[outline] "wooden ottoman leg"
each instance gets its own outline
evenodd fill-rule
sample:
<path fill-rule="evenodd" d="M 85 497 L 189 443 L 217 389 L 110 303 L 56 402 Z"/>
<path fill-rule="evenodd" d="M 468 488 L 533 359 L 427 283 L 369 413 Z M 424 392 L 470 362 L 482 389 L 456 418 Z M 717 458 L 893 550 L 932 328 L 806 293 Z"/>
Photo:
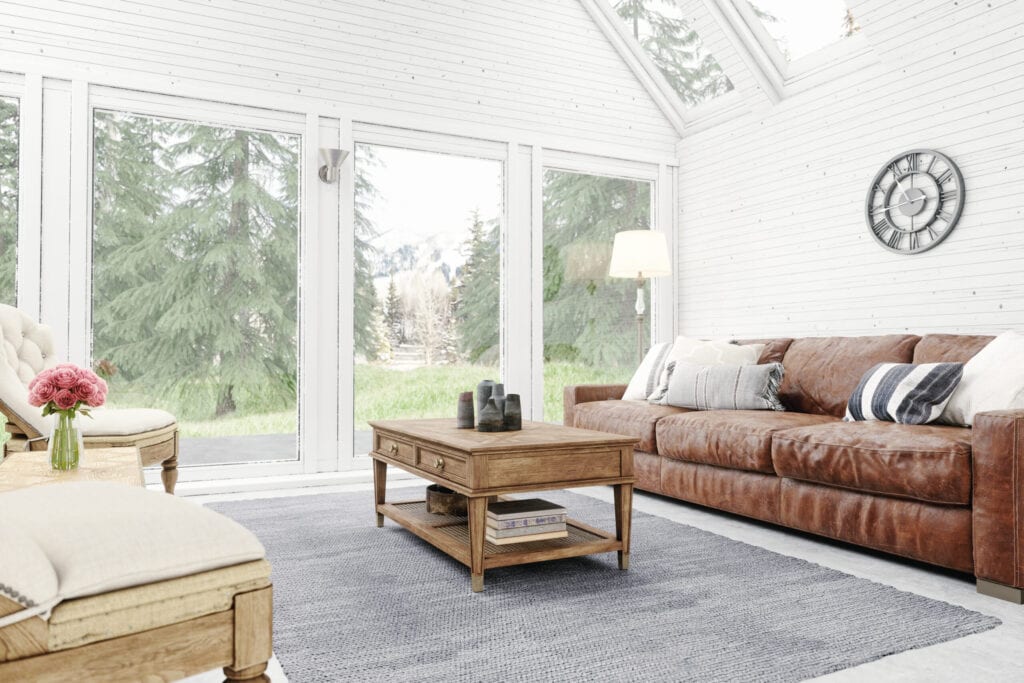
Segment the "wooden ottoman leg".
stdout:
<path fill-rule="evenodd" d="M 247 593 L 236 595 L 234 601 L 234 665 L 224 668 L 226 682 L 239 681 L 258 681 L 269 682 L 269 678 L 264 673 L 272 653 L 272 588 L 268 587 Z"/>

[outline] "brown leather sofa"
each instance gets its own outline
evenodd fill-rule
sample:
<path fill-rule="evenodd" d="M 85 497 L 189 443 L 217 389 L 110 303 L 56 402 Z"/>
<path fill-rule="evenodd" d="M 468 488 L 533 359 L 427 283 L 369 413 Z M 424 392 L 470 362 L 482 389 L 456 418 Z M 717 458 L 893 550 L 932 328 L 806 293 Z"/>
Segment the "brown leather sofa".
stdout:
<path fill-rule="evenodd" d="M 626 385 L 583 385 L 564 388 L 564 424 L 636 437 L 635 469 L 637 488 L 973 574 L 980 592 L 1021 603 L 1024 593 L 1024 410 L 979 413 L 973 429 L 932 425 L 914 426 L 883 422 L 842 422 L 846 402 L 865 371 L 878 362 L 920 363 L 968 360 L 993 338 L 985 336 L 932 334 L 754 340 L 739 343 L 767 342 L 759 362 L 781 361 L 786 369 L 779 396 L 788 411 L 696 411 L 621 400 Z"/>

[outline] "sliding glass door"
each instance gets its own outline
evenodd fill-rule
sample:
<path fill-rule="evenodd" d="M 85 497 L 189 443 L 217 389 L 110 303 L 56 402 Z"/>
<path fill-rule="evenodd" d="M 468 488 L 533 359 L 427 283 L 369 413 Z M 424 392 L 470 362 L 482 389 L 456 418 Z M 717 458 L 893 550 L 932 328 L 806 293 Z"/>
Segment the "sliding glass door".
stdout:
<path fill-rule="evenodd" d="M 548 169 L 543 176 L 543 335 L 544 391 L 543 420 L 550 422 L 562 422 L 562 394 L 564 386 L 589 383 L 626 383 L 637 365 L 637 330 L 635 309 L 636 285 L 634 280 L 608 278 L 608 270 L 615 233 L 624 230 L 649 229 L 651 225 L 652 182 L 638 180 Z M 648 287 L 645 292 L 647 310 L 651 311 Z"/>
<path fill-rule="evenodd" d="M 174 412 L 181 426 L 180 466 L 297 459 L 299 248 L 300 135 L 222 126 L 116 111 L 95 110 L 93 120 L 92 358 L 95 369 L 111 383 L 109 403 L 118 407 L 158 407 Z"/>
<path fill-rule="evenodd" d="M 354 426 L 354 453 L 363 455 L 371 449 L 368 420 L 454 416 L 458 392 L 472 390 L 481 379 L 498 379 L 501 357 L 500 340 L 503 166 L 499 161 L 370 144 L 355 145 Z"/>

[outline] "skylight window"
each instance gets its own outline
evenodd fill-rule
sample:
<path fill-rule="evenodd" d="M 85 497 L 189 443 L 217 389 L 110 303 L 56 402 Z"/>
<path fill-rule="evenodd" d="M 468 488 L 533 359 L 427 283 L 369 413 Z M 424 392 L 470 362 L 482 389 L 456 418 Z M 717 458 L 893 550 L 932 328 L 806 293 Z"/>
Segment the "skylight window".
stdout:
<path fill-rule="evenodd" d="M 852 13 L 842 0 L 815 0 L 811 2 L 804 0 L 747 0 L 751 9 L 772 38 L 787 61 L 792 62 L 859 33 L 860 27 Z"/>
<path fill-rule="evenodd" d="M 687 107 L 694 107 L 733 90 L 733 85 L 713 56 L 708 53 L 690 19 L 686 18 L 678 0 L 620 0 L 614 3 L 614 9 L 622 19 L 631 33 L 677 93 Z"/>

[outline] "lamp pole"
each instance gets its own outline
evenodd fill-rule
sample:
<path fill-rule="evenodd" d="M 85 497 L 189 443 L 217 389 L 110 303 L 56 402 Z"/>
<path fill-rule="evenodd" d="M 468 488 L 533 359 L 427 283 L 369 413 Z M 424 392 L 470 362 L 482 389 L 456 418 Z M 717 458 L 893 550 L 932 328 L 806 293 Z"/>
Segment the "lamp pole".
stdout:
<path fill-rule="evenodd" d="M 645 313 L 644 290 L 645 281 L 642 272 L 638 272 L 636 280 L 637 286 L 637 295 L 635 305 L 635 309 L 637 316 L 637 361 L 638 365 L 643 361 L 644 353 L 644 332 L 643 334 Z"/>

